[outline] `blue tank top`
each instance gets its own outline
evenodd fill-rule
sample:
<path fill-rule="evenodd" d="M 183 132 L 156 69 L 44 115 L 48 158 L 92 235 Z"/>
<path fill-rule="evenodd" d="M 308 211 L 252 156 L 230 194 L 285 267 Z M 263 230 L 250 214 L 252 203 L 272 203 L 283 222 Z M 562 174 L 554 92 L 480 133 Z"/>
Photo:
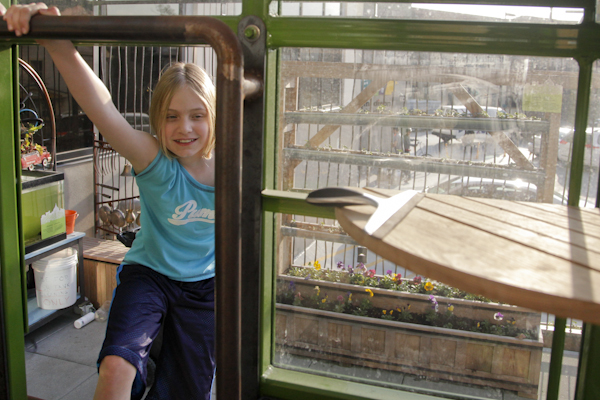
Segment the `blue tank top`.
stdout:
<path fill-rule="evenodd" d="M 141 214 L 140 218 L 141 228 L 138 232 L 131 248 L 125 256 L 123 263 L 144 265 L 174 280 L 189 282 L 202 280 L 214 277 L 215 273 L 214 187 L 199 184 L 176 159 L 169 160 L 160 150 L 152 163 L 136 177 L 140 195 Z"/>

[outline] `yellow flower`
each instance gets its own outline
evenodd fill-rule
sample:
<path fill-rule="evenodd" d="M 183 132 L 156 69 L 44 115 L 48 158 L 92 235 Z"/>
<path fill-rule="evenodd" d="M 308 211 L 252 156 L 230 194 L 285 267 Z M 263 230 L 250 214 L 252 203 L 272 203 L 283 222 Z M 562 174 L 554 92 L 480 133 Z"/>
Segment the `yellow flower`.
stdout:
<path fill-rule="evenodd" d="M 368 288 L 364 290 L 368 293 L 369 293 L 370 297 L 373 297 L 374 295 L 373 291 L 370 289 Z"/>
<path fill-rule="evenodd" d="M 401 312 L 403 311 L 399 308 L 395 309 L 399 312 Z"/>
<path fill-rule="evenodd" d="M 348 301 L 351 302 L 352 300 L 352 294 L 350 293 L 348 297 Z"/>
<path fill-rule="evenodd" d="M 315 286 L 314 290 L 317 292 L 317 296 L 319 296 L 320 292 L 320 290 L 319 286 Z"/>
<path fill-rule="evenodd" d="M 390 310 L 390 315 L 392 315 L 394 310 Z"/>
<path fill-rule="evenodd" d="M 433 284 L 430 282 L 426 282 L 424 286 L 424 287 L 426 291 L 430 291 L 433 290 Z"/>
<path fill-rule="evenodd" d="M 386 310 L 382 310 L 382 312 L 385 316 L 387 312 Z"/>
<path fill-rule="evenodd" d="M 478 321 L 477 326 L 478 329 L 480 327 L 480 323 Z"/>
<path fill-rule="evenodd" d="M 314 266 L 315 270 L 319 271 L 321 269 L 321 265 L 320 265 L 319 261 L 315 261 Z"/>
<path fill-rule="evenodd" d="M 454 307 L 455 306 L 451 305 L 448 307 L 448 311 L 453 312 L 454 311 Z"/>
<path fill-rule="evenodd" d="M 327 297 L 326 295 L 326 297 L 322 299 L 322 303 L 325 303 L 327 300 L 328 295 Z"/>

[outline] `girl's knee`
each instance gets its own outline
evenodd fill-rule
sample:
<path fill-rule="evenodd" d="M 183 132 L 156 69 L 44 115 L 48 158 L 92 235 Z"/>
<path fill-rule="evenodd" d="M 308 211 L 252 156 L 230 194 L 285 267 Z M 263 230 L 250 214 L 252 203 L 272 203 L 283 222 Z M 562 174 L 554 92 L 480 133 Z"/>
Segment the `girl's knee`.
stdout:
<path fill-rule="evenodd" d="M 109 355 L 104 357 L 100 364 L 99 373 L 103 378 L 111 380 L 122 380 L 124 379 L 133 381 L 135 377 L 136 373 L 136 369 L 131 363 L 124 359 L 118 356 L 113 355 Z"/>

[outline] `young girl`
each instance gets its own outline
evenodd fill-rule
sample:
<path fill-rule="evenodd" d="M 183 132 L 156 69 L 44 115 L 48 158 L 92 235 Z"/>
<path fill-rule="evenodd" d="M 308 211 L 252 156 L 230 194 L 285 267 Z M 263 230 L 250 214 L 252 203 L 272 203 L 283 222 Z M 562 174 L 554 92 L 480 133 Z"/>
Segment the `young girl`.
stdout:
<path fill-rule="evenodd" d="M 141 228 L 117 273 L 117 285 L 111 306 L 105 339 L 99 357 L 99 378 L 94 399 L 139 399 L 144 394 L 150 348 L 162 325 L 164 330 L 161 352 L 158 360 L 154 383 L 146 399 L 209 399 L 215 366 L 214 263 L 214 150 L 215 88 L 204 70 L 192 64 L 175 64 L 164 72 L 154 91 L 150 110 L 151 124 L 157 135 L 157 140 L 147 133 L 133 129 L 114 106 L 108 90 L 78 53 L 70 41 L 40 40 L 40 44 L 46 47 L 76 100 L 112 147 L 132 163 L 139 189 L 141 208 Z M 59 16 L 59 10 L 41 3 L 0 8 L 8 27 L 18 36 L 28 34 L 30 17 L 38 14 Z"/>

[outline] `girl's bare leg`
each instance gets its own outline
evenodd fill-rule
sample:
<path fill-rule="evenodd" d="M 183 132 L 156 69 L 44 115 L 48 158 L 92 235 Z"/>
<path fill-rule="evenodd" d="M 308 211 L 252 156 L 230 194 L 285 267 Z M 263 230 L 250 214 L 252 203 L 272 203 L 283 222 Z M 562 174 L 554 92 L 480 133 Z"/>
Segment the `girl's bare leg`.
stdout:
<path fill-rule="evenodd" d="M 98 382 L 94 396 L 94 400 L 130 400 L 132 387 L 136 374 L 136 370 L 133 365 L 121 357 L 109 355 L 103 358 L 99 370 L 99 377 Z"/>

